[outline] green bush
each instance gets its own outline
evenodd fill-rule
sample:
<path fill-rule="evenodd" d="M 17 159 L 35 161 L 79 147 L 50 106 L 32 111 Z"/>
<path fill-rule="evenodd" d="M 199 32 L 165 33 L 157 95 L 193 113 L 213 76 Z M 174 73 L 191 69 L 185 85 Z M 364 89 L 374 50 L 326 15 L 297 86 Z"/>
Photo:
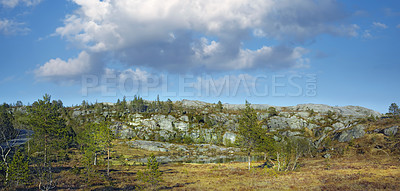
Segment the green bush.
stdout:
<path fill-rule="evenodd" d="M 19 150 L 17 150 L 10 165 L 9 170 L 10 174 L 9 176 L 11 185 L 18 186 L 25 185 L 28 183 L 29 179 L 29 168 L 28 164 L 29 160 L 25 159 L 25 157 L 21 151 Z"/>
<path fill-rule="evenodd" d="M 161 177 L 162 173 L 163 172 L 159 171 L 159 164 L 156 159 L 153 153 L 148 159 L 147 165 L 147 169 L 143 172 L 142 171 L 138 171 L 137 176 L 138 174 L 138 179 L 146 184 L 149 184 L 153 190 L 154 189 L 157 187 L 158 183 L 163 181 Z"/>
<path fill-rule="evenodd" d="M 185 144 L 189 144 L 194 143 L 193 139 L 188 135 L 185 135 L 184 140 L 183 140 Z"/>

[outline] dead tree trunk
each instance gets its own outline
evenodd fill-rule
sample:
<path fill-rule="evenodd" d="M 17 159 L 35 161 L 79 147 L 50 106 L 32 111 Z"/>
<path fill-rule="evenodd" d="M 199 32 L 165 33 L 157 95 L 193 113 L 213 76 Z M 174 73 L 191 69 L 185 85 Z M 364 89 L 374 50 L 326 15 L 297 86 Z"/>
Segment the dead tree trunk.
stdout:
<path fill-rule="evenodd" d="M 248 152 L 248 169 L 250 172 L 251 164 L 251 154 L 252 153 Z"/>

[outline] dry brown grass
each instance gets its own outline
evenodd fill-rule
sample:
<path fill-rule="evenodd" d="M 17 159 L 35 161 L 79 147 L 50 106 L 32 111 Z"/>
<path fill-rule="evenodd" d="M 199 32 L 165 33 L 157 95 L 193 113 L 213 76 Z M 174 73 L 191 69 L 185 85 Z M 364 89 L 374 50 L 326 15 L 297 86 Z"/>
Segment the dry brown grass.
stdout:
<path fill-rule="evenodd" d="M 400 164 L 399 157 L 389 157 L 385 154 L 377 155 L 362 155 L 356 154 L 332 159 L 302 159 L 301 166 L 298 170 L 291 172 L 280 172 L 275 175 L 275 171 L 268 169 L 254 169 L 250 171 L 247 170 L 247 163 L 207 164 L 187 164 L 178 163 L 161 165 L 160 169 L 163 173 L 162 178 L 165 180 L 157 187 L 161 190 L 276 190 L 378 190 L 382 189 L 393 190 L 398 190 L 400 187 Z M 57 181 L 57 190 L 133 190 L 138 189 L 138 186 L 144 186 L 144 184 L 138 181 L 136 176 L 137 170 L 144 170 L 146 166 L 136 166 L 130 165 L 126 166 L 118 165 L 113 165 L 110 179 L 105 178 L 105 166 L 97 166 L 97 176 L 91 178 L 89 183 L 85 182 L 85 175 L 82 174 L 78 175 L 73 173 L 70 168 L 65 167 L 59 172 L 55 174 Z M 254 167 L 262 163 L 253 163 Z"/>

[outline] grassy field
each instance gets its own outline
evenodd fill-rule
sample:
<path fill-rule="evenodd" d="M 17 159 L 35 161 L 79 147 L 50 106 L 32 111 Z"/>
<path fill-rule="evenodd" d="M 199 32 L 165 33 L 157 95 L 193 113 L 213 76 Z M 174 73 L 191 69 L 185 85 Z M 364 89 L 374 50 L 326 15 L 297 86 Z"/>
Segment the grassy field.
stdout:
<path fill-rule="evenodd" d="M 159 169 L 163 172 L 162 178 L 164 180 L 157 186 L 156 190 L 378 190 L 382 189 L 391 190 L 398 190 L 400 187 L 400 160 L 399 156 L 389 156 L 384 153 L 366 154 L 359 154 L 353 153 L 337 158 L 326 159 L 320 158 L 302 159 L 300 168 L 295 171 L 287 172 L 277 172 L 271 169 L 254 168 L 250 171 L 247 170 L 247 163 L 203 164 L 178 163 L 162 164 Z M 54 177 L 57 190 L 140 190 L 138 189 L 148 190 L 152 188 L 138 180 L 137 175 L 138 170 L 144 170 L 146 167 L 141 164 L 130 162 L 122 162 L 125 160 L 113 160 L 110 179 L 105 178 L 105 164 L 100 164 L 97 168 L 96 172 L 86 181 L 87 175 L 83 173 L 83 167 L 79 167 L 80 156 L 75 154 L 73 159 L 67 163 L 60 163 L 56 165 Z M 141 150 L 136 150 L 132 149 L 124 151 L 123 146 L 116 148 L 116 154 L 123 152 L 128 155 L 141 156 L 149 156 L 150 152 Z M 37 190 L 37 185 L 29 185 L 30 190 Z M 260 165 L 263 161 L 253 162 L 253 167 Z"/>

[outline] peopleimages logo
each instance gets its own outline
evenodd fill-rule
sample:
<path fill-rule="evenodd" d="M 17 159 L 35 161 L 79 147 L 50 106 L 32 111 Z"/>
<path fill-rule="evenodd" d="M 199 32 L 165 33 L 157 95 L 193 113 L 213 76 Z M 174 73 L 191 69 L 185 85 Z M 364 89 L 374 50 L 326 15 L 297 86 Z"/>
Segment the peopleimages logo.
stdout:
<path fill-rule="evenodd" d="M 187 75 L 164 75 L 160 76 L 152 75 L 148 75 L 139 77 L 126 75 L 122 76 L 114 75 L 86 75 L 82 76 L 82 96 L 86 97 L 92 94 L 101 94 L 101 96 L 111 97 L 119 95 L 132 96 L 136 95 L 147 96 L 152 92 L 164 97 L 197 97 L 218 96 L 233 97 L 243 95 L 247 96 L 295 97 L 312 97 L 317 96 L 318 82 L 316 74 L 293 75 L 261 75 L 253 76 L 245 74 L 235 75 L 227 75 L 220 77 L 216 77 L 206 74 L 201 76 Z"/>

